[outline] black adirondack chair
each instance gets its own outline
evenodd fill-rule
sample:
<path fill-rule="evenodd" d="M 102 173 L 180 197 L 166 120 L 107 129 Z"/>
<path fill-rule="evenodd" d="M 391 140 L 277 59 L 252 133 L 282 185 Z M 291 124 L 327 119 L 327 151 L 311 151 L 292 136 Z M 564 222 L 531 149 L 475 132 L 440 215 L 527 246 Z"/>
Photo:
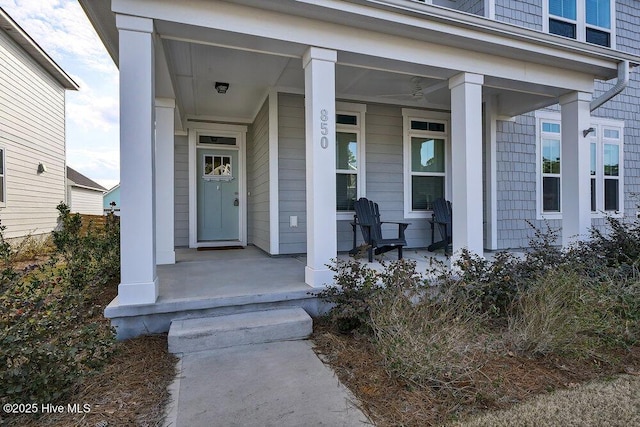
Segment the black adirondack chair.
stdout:
<path fill-rule="evenodd" d="M 359 225 L 365 242 L 368 246 L 368 261 L 372 262 L 374 249 L 376 255 L 381 254 L 396 249 L 398 250 L 398 259 L 402 259 L 402 247 L 407 245 L 404 232 L 410 223 L 380 221 L 380 217 L 378 204 L 371 201 L 365 198 L 361 198 L 353 204 L 356 214 L 354 217 L 354 250 L 355 248 L 355 226 Z M 387 223 L 398 225 L 398 238 L 383 238 L 381 225 Z"/>
<path fill-rule="evenodd" d="M 444 248 L 445 250 L 445 254 L 451 254 L 452 236 L 452 212 L 451 203 L 442 198 L 437 198 L 432 205 L 433 212 L 431 221 L 432 233 L 432 243 L 428 248 L 429 251 L 433 251 Z M 436 242 L 434 239 L 434 225 L 438 228 L 442 240 Z"/>

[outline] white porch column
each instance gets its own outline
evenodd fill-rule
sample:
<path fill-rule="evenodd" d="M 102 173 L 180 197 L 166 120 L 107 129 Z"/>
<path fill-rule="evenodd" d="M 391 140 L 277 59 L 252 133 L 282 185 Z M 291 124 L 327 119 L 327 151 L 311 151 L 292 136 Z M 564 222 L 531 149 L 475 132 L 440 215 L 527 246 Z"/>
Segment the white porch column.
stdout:
<path fill-rule="evenodd" d="M 306 138 L 306 190 L 307 212 L 307 265 L 305 269 L 305 283 L 315 287 L 320 287 L 333 282 L 333 272 L 326 267 L 337 253 L 335 139 L 335 63 L 337 59 L 337 51 L 311 47 L 303 55 L 303 65 L 305 72 L 305 116 Z"/>
<path fill-rule="evenodd" d="M 123 305 L 150 304 L 155 302 L 158 294 L 158 283 L 156 271 L 155 248 L 154 159 L 154 69 L 153 20 L 123 15 L 116 15 L 116 22 L 119 32 L 120 110 L 121 224 L 121 281 L 118 291 L 119 304 Z"/>
<path fill-rule="evenodd" d="M 155 98 L 155 105 L 156 124 L 155 159 L 156 169 L 162 172 L 155 174 L 156 204 L 156 261 L 157 265 L 166 264 L 175 264 L 174 237 L 174 122 L 175 99 Z"/>
<path fill-rule="evenodd" d="M 461 73 L 449 79 L 449 87 L 451 91 L 451 107 L 452 185 L 453 248 L 454 254 L 465 248 L 472 252 L 483 256 L 483 211 L 482 188 L 482 87 L 484 76 L 468 73 Z"/>
<path fill-rule="evenodd" d="M 562 127 L 561 134 L 561 196 L 562 222 L 562 243 L 564 247 L 575 241 L 587 238 L 591 222 L 591 216 L 590 169 L 590 146 L 583 135 L 583 130 L 590 128 L 590 102 L 593 96 L 589 93 L 575 92 L 560 98 Z"/>

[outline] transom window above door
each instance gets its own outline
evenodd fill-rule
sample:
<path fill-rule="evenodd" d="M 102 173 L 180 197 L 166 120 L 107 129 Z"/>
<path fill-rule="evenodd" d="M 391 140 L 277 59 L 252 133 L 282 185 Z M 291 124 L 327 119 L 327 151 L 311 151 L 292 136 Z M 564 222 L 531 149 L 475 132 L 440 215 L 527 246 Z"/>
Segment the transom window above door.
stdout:
<path fill-rule="evenodd" d="M 198 144 L 209 144 L 228 145 L 233 146 L 237 145 L 236 138 L 232 137 L 219 136 L 207 135 L 199 135 Z"/>

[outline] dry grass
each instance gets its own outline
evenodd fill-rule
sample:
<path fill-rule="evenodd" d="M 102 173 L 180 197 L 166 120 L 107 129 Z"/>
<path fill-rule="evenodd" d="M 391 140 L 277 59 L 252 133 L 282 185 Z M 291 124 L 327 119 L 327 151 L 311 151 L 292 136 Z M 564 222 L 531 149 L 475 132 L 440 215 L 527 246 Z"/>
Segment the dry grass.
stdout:
<path fill-rule="evenodd" d="M 451 388 L 417 387 L 412 383 L 391 376 L 384 367 L 384 362 L 366 336 L 356 334 L 346 335 L 332 332 L 326 324 L 316 324 L 313 339 L 316 351 L 326 363 L 331 366 L 339 378 L 357 397 L 362 408 L 377 426 L 426 426 L 439 425 L 458 419 L 462 419 L 488 411 L 508 409 L 535 396 L 555 390 L 570 389 L 583 382 L 624 372 L 640 373 L 640 347 L 635 349 L 610 356 L 618 362 L 614 365 L 605 365 L 595 360 L 581 360 L 551 356 L 535 359 L 528 359 L 509 352 L 484 354 L 485 364 L 463 385 L 464 393 Z"/>
<path fill-rule="evenodd" d="M 374 337 L 373 342 L 378 352 L 384 359 L 386 368 L 393 375 L 411 382 L 419 387 L 425 385 L 456 388 L 467 381 L 481 366 L 483 359 L 477 357 L 479 347 L 478 332 L 484 319 L 473 312 L 471 308 L 455 302 L 444 304 L 429 298 L 411 295 L 402 290 L 381 292 L 371 302 L 370 322 Z"/>
<path fill-rule="evenodd" d="M 606 380 L 594 382 L 571 389 L 563 390 L 537 397 L 528 402 L 516 406 L 508 410 L 493 412 L 462 422 L 451 424 L 451 426 L 470 427 L 490 426 L 495 427 L 552 426 L 574 426 L 578 427 L 595 426 L 618 426 L 623 427 L 640 425 L 640 376 L 623 375 L 611 381 Z"/>

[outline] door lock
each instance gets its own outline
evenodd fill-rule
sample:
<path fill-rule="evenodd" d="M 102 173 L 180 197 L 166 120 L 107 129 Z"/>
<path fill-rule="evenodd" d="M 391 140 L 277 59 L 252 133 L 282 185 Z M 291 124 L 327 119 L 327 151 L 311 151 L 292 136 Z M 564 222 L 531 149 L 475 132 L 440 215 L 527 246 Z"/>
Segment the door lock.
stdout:
<path fill-rule="evenodd" d="M 239 200 L 240 199 L 236 198 L 234 200 L 234 206 L 239 206 Z"/>

